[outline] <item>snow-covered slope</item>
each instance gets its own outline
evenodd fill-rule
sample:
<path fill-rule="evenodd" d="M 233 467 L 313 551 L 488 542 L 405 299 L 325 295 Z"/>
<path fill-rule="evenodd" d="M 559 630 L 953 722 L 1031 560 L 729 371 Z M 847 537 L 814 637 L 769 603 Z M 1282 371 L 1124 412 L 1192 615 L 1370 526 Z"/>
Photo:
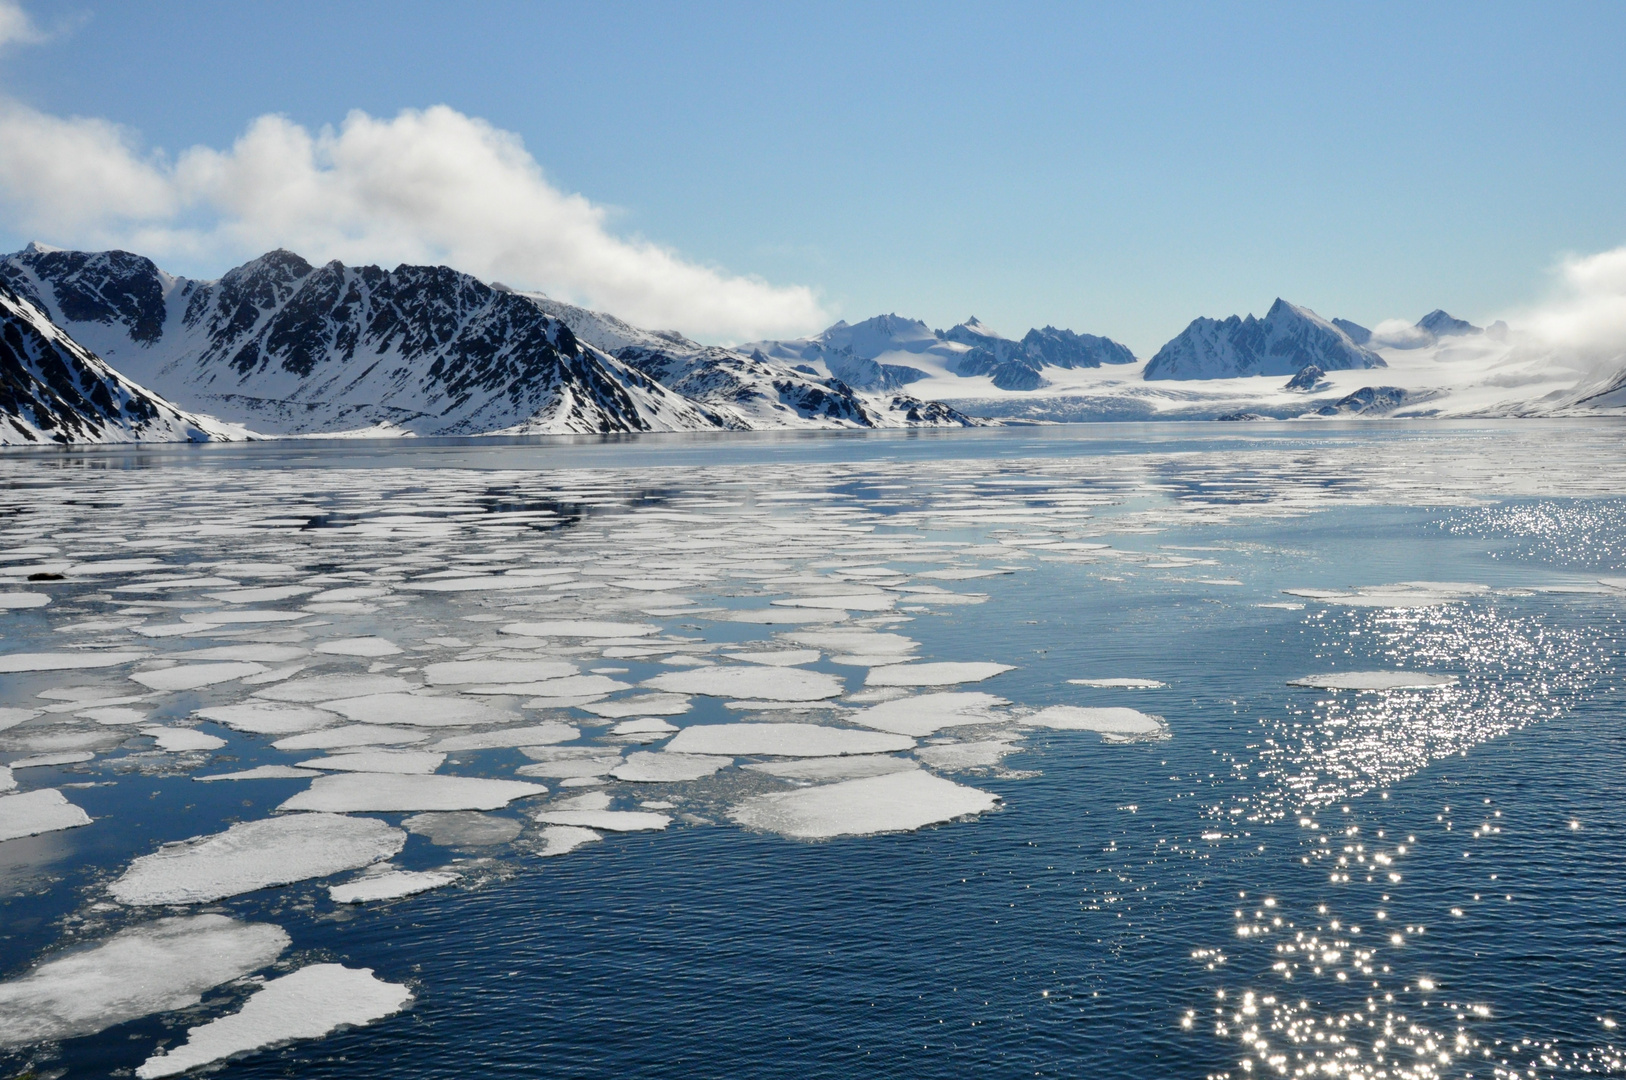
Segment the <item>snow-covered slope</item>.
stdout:
<path fill-rule="evenodd" d="M 545 312 L 561 320 L 580 338 L 723 417 L 735 428 L 829 427 L 974 426 L 976 421 L 940 404 L 889 391 L 907 380 L 874 379 L 866 383 L 874 392 L 861 392 L 833 372 L 820 373 L 805 363 L 769 357 L 759 350 L 741 351 L 700 345 L 674 332 L 641 330 L 619 319 L 534 294 L 524 294 Z"/>
<path fill-rule="evenodd" d="M 1308 309 L 1277 299 L 1263 320 L 1250 315 L 1243 319 L 1234 315 L 1222 321 L 1209 318 L 1197 318 L 1182 333 L 1163 346 L 1146 366 L 1145 379 L 1210 379 L 1243 376 L 1290 376 L 1310 364 L 1327 371 L 1382 367 L 1386 362 L 1375 352 L 1353 341 L 1345 330 Z"/>
<path fill-rule="evenodd" d="M 951 375 L 971 379 L 987 377 L 990 385 L 1001 390 L 1034 390 L 1050 384 L 1042 369 L 1049 367 L 1068 369 L 1135 362 L 1131 350 L 1109 339 L 1050 327 L 1032 329 L 1019 341 L 1004 337 L 974 317 L 945 331 L 934 331 L 922 322 L 888 313 L 853 325 L 841 321 L 813 338 L 752 343 L 741 349 L 795 364 L 803 364 L 859 387 L 890 388 Z"/>
<path fill-rule="evenodd" d="M 246 438 L 248 433 L 210 418 L 189 414 L 121 375 L 62 331 L 36 306 L 0 282 L 0 445 L 59 443 L 102 443 L 148 441 L 199 441 Z"/>
<path fill-rule="evenodd" d="M 0 276 L 123 371 L 175 401 L 270 432 L 292 434 L 374 428 L 423 434 L 570 433 L 719 429 L 729 421 L 575 338 L 568 328 L 528 300 L 444 267 L 313 267 L 295 254 L 278 250 L 230 271 L 217 281 L 195 281 L 166 275 L 147 259 L 121 252 L 91 253 L 57 251 L 35 245 L 0 262 Z"/>

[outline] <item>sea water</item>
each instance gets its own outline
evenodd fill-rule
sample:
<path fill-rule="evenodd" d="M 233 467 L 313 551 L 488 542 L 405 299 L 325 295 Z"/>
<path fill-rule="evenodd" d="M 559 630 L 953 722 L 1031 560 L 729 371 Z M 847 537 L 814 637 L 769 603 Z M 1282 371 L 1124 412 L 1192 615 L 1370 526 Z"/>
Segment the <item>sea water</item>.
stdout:
<path fill-rule="evenodd" d="M 1625 1018 L 1626 733 L 1618 667 L 1626 587 L 1626 497 L 1618 423 L 1162 425 L 833 436 L 356 442 L 9 453 L 0 458 L 0 761 L 13 764 L 11 797 L 51 789 L 92 821 L 0 842 L 0 1017 L 51 1027 L 71 998 L 81 1033 L 0 1045 L 5 1069 L 42 1075 L 150 1074 L 200 1026 L 186 1062 L 231 1053 L 230 1076 L 1184 1076 L 1535 1077 L 1626 1072 L 1617 1023 Z M 161 937 L 214 956 L 219 973 L 139 959 Z M 168 997 L 99 1004 L 135 970 L 169 987 Z M 351 828 L 319 817 L 336 789 L 358 807 Z M 231 838 L 264 832 L 267 859 L 243 861 Z M 262 988 L 302 1018 L 268 1026 Z M 320 1019 L 342 997 L 356 1015 Z"/>

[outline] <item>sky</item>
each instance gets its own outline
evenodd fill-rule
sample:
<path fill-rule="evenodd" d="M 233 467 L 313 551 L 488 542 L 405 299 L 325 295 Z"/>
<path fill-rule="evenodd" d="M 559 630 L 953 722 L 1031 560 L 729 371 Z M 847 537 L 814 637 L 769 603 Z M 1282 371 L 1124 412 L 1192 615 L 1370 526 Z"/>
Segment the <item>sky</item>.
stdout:
<path fill-rule="evenodd" d="M 1046 323 L 1113 337 L 1146 357 L 1198 315 L 1263 314 L 1276 296 L 1367 325 L 1441 308 L 1482 323 L 1563 289 L 1567 265 L 1626 245 L 1626 6 L 1618 3 L 1196 4 L 405 3 L 137 4 L 0 0 L 0 249 L 27 243 L 138 250 L 172 272 L 210 278 L 272 246 L 350 262 L 434 261 L 715 342 L 790 336 L 891 311 L 943 328 L 973 315 L 1012 337 Z"/>

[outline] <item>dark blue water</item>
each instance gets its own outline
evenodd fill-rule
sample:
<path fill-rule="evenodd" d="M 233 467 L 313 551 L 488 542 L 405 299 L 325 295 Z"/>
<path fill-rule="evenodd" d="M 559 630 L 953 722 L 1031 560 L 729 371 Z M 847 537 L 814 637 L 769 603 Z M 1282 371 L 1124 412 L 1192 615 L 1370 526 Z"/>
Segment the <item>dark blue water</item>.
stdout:
<path fill-rule="evenodd" d="M 1067 678 L 1135 676 L 1168 682 L 1160 691 L 1087 690 L 1087 704 L 1134 706 L 1167 718 L 1170 740 L 1109 746 L 1090 734 L 1039 731 L 997 773 L 964 779 L 1003 798 L 998 812 L 914 833 L 805 843 L 740 831 L 716 812 L 657 834 L 614 835 L 558 860 L 494 850 L 464 852 L 472 884 L 372 907 L 337 910 L 316 887 L 294 886 L 225 901 L 211 909 L 285 926 L 295 943 L 285 965 L 334 959 L 413 986 L 411 1011 L 368 1027 L 231 1062 L 230 1076 L 842 1077 L 1331 1075 L 1474 1076 L 1626 1073 L 1615 1022 L 1626 1018 L 1626 799 L 1626 705 L 1619 683 L 1621 598 L 1537 590 L 1623 571 L 1621 504 L 1600 496 L 1497 494 L 1495 513 L 1451 498 L 1305 506 L 1288 516 L 1212 517 L 1189 503 L 1280 505 L 1306 487 L 1374 486 L 1367 449 L 1406 459 L 1383 432 L 1338 432 L 1283 448 L 1276 437 L 1217 441 L 1206 426 L 1194 437 L 1115 435 L 1111 445 L 1038 433 L 955 442 L 889 441 L 886 456 L 1078 460 L 1077 490 L 1117 490 L 1121 508 L 1184 507 L 1109 538 L 1122 550 L 1205 552 L 1218 564 L 1175 571 L 1038 560 L 1029 573 L 975 582 L 989 603 L 945 609 L 907 624 L 926 657 L 998 660 L 1018 667 L 985 687 L 1031 707 L 1086 700 Z M 86 766 L 28 771 L 28 787 L 116 780 L 67 792 L 98 819 L 97 827 L 0 844 L 0 972 L 14 973 L 88 924 L 99 886 L 135 853 L 265 813 L 305 781 L 199 785 L 186 776 L 121 771 L 117 755 Z M 227 987 L 189 1015 L 157 1017 L 11 1057 L 12 1068 L 110 1076 L 245 994 Z M 1413 611 L 1297 603 L 1279 590 L 1403 581 L 1474 581 L 1496 592 Z M 1307 672 L 1399 667 L 1460 675 L 1446 694 L 1327 692 L 1284 685 Z M 343 467 L 388 452 L 392 468 L 433 469 L 436 453 L 476 470 L 488 447 L 413 447 L 406 452 L 342 448 Z M 1104 476 L 1096 456 L 1135 457 L 1176 451 L 1223 456 L 1199 469 L 1181 459 L 1150 462 L 1132 485 Z M 239 768 L 283 759 L 255 737 L 221 731 Z M 449 854 L 414 835 L 399 864 L 441 866 Z M 1296 453 L 1319 471 L 1332 454 L 1349 469 L 1284 482 Z M 877 444 L 812 442 L 851 468 Z M 639 445 L 616 465 L 635 469 L 672 451 Z M 479 758 L 494 776 L 523 760 L 507 750 Z M 567 464 L 588 471 L 613 450 L 590 446 Z M 1452 433 L 1494 458 L 1498 434 Z M 987 542 L 1003 527 L 971 526 L 941 534 Z M 760 630 L 719 623 L 699 632 L 718 641 Z M 80 458 L 169 469 L 180 459 Z M 302 449 L 281 467 L 310 467 L 326 450 Z M 712 702 L 679 722 L 726 719 Z M 1253 448 L 1288 458 L 1249 470 Z M 629 660 L 632 680 L 664 669 Z M 716 452 L 684 447 L 680 465 Z M 1197 574 L 1241 585 L 1197 585 Z"/>

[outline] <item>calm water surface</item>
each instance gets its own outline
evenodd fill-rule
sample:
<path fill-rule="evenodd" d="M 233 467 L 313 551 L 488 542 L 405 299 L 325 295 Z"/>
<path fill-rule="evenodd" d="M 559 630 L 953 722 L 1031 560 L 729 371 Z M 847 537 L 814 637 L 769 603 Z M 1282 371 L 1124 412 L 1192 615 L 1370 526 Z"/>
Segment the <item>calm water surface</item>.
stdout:
<path fill-rule="evenodd" d="M 462 869 L 461 885 L 362 908 L 331 903 L 324 880 L 237 896 L 206 909 L 283 926 L 294 939 L 278 970 L 333 960 L 412 987 L 412 1007 L 377 1024 L 232 1060 L 228 1076 L 847 1077 L 1183 1076 L 1539 1077 L 1626 1072 L 1617 1022 L 1626 1020 L 1626 717 L 1618 669 L 1626 573 L 1626 427 L 1531 424 L 1413 426 L 1124 425 L 895 436 L 353 443 L 21 454 L 0 456 L 0 517 L 9 567 L 63 565 L 63 580 L 0 585 L 48 591 L 50 605 L 0 614 L 0 653 L 137 645 L 159 654 L 295 630 L 304 642 L 379 634 L 407 651 L 383 661 L 317 654 L 309 672 L 402 669 L 491 643 L 493 626 L 537 611 L 650 620 L 697 643 L 770 643 L 782 627 L 724 621 L 726 612 L 840 581 L 897 593 L 876 628 L 913 637 L 921 660 L 996 661 L 1014 669 L 973 687 L 1011 700 L 1014 749 L 997 764 L 941 773 L 1003 800 L 994 812 L 913 832 L 808 842 L 738 828 L 727 811 L 772 783 L 739 767 L 681 785 L 605 784 L 619 807 L 666 800 L 676 820 L 663 832 L 615 834 L 556 859 L 533 854 L 530 799 L 498 812 L 527 826 L 513 844 L 457 848 L 412 835 L 398 865 Z M 96 820 L 93 826 L 0 844 L 0 976 L 153 915 L 107 905 L 106 883 L 155 846 L 268 815 L 308 779 L 197 783 L 192 776 L 297 760 L 260 737 L 202 723 L 228 744 L 212 753 L 161 754 L 149 738 L 53 712 L 0 733 L 0 761 L 83 744 L 92 761 L 17 770 L 20 790 L 58 786 Z M 140 631 L 212 606 L 204 595 L 118 589 L 180 572 L 231 575 L 234 563 L 288 568 L 240 583 L 374 581 L 382 597 L 293 616 L 286 624 L 154 637 Z M 0 1057 L 14 1073 L 114 1076 L 243 1000 L 243 986 L 213 990 L 199 1007 Z M 541 602 L 513 592 L 414 593 L 400 584 L 452 567 L 491 573 L 539 559 L 571 558 L 590 587 Z M 1127 706 L 1164 718 L 1169 738 L 1133 743 L 1020 725 L 1022 711 L 1054 705 Z M 0 675 L 0 706 L 40 707 L 42 690 L 90 686 L 129 693 L 126 669 Z M 1455 676 L 1438 690 L 1349 691 L 1288 686 L 1306 674 L 1399 669 Z M 152 697 L 152 721 L 173 723 L 253 691 L 235 684 Z M 498 750 L 454 754 L 442 772 L 510 777 L 526 756 Z M 633 684 L 675 668 L 654 655 L 582 660 Z M 697 697 L 678 725 L 742 719 L 723 699 Z M 862 687 L 866 670 L 823 657 L 809 666 Z M 1156 679 L 1159 689 L 1099 689 L 1069 679 Z M 1011 571 L 968 579 L 918 576 L 945 566 Z M 651 593 L 607 583 L 666 575 L 677 583 Z M 85 565 L 137 557 L 153 563 L 97 576 Z M 551 709 L 603 742 L 591 714 Z"/>

